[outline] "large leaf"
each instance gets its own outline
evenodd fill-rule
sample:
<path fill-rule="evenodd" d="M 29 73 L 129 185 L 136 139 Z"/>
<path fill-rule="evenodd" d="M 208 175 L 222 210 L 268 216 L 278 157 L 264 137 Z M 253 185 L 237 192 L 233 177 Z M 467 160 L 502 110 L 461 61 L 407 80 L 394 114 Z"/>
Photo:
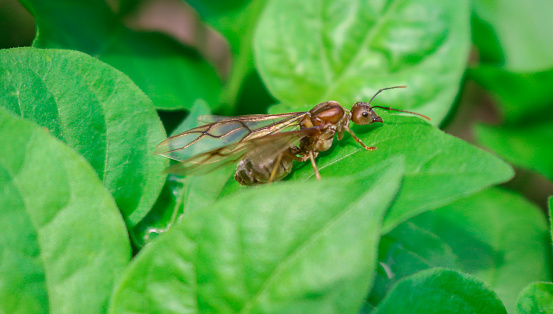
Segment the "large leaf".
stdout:
<path fill-rule="evenodd" d="M 549 282 L 540 282 L 531 284 L 524 289 L 520 295 L 518 299 L 517 306 L 517 313 L 524 314 L 528 314 L 549 313 L 553 312 L 553 283 Z"/>
<path fill-rule="evenodd" d="M 253 189 L 222 199 L 209 208 L 197 211 L 181 220 L 169 231 L 143 250 L 128 270 L 114 296 L 111 312 L 140 311 L 147 304 L 148 310 L 156 312 L 297 312 L 354 312 L 359 309 L 372 281 L 375 265 L 382 216 L 396 192 L 400 182 L 402 170 L 402 159 L 396 159 L 377 170 L 365 171 L 356 176 L 328 180 L 320 182 L 280 183 Z"/>
<path fill-rule="evenodd" d="M 472 0 L 473 12 L 474 41 L 479 48 L 483 61 L 502 65 L 511 70 L 526 71 L 539 71 L 553 66 L 553 21 L 550 15 L 553 10 L 553 2 L 546 0 L 530 0 L 526 1 L 510 0 Z"/>
<path fill-rule="evenodd" d="M 547 281 L 551 280 L 550 259 L 551 252 L 549 230 L 541 210 L 522 197 L 512 192 L 496 189 L 491 189 L 466 199 L 461 200 L 432 212 L 425 213 L 412 219 L 417 225 L 431 231 L 447 243 L 458 257 L 463 270 L 482 279 L 493 288 L 510 312 L 514 311 L 517 296 L 524 287 L 535 281 Z"/>
<path fill-rule="evenodd" d="M 388 313 L 483 313 L 507 313 L 501 302 L 494 293 L 482 282 L 473 277 L 450 270 L 440 268 L 420 272 L 399 282 L 374 312 L 375 314 Z"/>
<path fill-rule="evenodd" d="M 327 152 L 321 154 L 317 161 L 323 180 L 329 177 L 353 174 L 366 168 L 384 162 L 397 155 L 405 156 L 406 163 L 405 178 L 397 200 L 393 204 L 386 216 L 383 228 L 387 233 L 396 225 L 424 211 L 437 208 L 496 184 L 506 181 L 514 175 L 510 166 L 496 157 L 452 136 L 446 134 L 418 118 L 398 115 L 392 115 L 382 112 L 383 124 L 355 127 L 353 128 L 366 145 L 378 147 L 376 151 L 367 151 L 362 148 L 346 134 L 345 140 L 334 144 L 334 148 Z M 295 169 L 289 179 L 304 181 L 314 176 L 311 166 L 307 161 Z M 229 194 L 240 188 L 236 182 L 225 187 L 224 194 Z"/>
<path fill-rule="evenodd" d="M 433 0 L 411 1 L 345 0 L 315 1 L 273 0 L 268 3 L 262 16 L 254 40 L 254 51 L 258 68 L 269 89 L 282 104 L 275 111 L 306 109 L 322 101 L 333 100 L 348 105 L 361 100 L 368 101 L 379 88 L 397 85 L 408 85 L 410 90 L 382 95 L 378 102 L 395 107 L 412 109 L 428 115 L 434 119 L 433 123 L 438 124 L 449 111 L 459 87 L 466 64 L 470 41 L 469 1 L 447 1 Z"/>
<path fill-rule="evenodd" d="M 14 115 L 4 108 L 0 108 L 0 226 L 0 250 L 1 254 L 0 273 L 0 313 L 78 313 L 84 311 L 97 314 L 105 311 L 114 282 L 119 277 L 130 258 L 130 247 L 123 220 L 118 212 L 114 201 L 106 191 L 90 166 L 83 158 L 43 129 Z"/>
<path fill-rule="evenodd" d="M 174 40 L 162 34 L 133 31 L 125 27 L 103 0 L 74 1 L 70 0 L 20 0 L 31 12 L 35 17 L 38 31 L 33 46 L 40 48 L 62 48 L 82 51 L 111 65 L 130 76 L 133 80 L 153 101 L 158 109 L 169 109 L 190 108 L 197 99 L 205 99 L 211 104 L 218 104 L 220 82 L 213 68 L 206 63 L 194 50 L 185 47 Z"/>
<path fill-rule="evenodd" d="M 152 156 L 153 147 L 165 137 L 164 130 L 151 102 L 132 82 L 129 78 L 118 71 L 96 59 L 76 51 L 54 50 L 44 50 L 32 48 L 18 48 L 0 52 L 0 105 L 47 128 L 50 132 L 73 147 L 87 159 L 107 188 L 113 195 L 127 222 L 132 225 L 136 224 L 150 209 L 163 185 L 164 177 L 159 173 L 167 166 L 167 161 L 157 156 Z"/>

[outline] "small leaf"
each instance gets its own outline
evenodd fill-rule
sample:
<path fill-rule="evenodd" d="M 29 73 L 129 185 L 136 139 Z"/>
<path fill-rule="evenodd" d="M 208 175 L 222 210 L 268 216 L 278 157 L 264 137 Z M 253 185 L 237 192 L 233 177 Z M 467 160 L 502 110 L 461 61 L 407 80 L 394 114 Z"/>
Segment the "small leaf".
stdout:
<path fill-rule="evenodd" d="M 396 192 L 401 180 L 402 159 L 395 159 L 389 163 L 351 177 L 332 179 L 320 182 L 282 183 L 250 189 L 223 199 L 206 209 L 194 212 L 179 222 L 169 231 L 143 250 L 128 270 L 114 296 L 111 313 L 142 310 L 146 301 L 149 311 L 170 312 L 309 312 L 354 312 L 360 308 L 373 277 L 382 216 Z"/>
<path fill-rule="evenodd" d="M 553 283 L 547 282 L 537 282 L 531 284 L 524 289 L 519 296 L 517 306 L 517 313 L 522 314 L 526 314 L 549 313 L 553 312 Z"/>
<path fill-rule="evenodd" d="M 447 243 L 458 257 L 463 270 L 485 281 L 494 289 L 509 311 L 514 310 L 517 296 L 524 287 L 535 281 L 548 281 L 551 277 L 550 239 L 548 227 L 540 209 L 516 193 L 494 188 L 456 202 L 434 211 L 425 213 L 412 219 L 415 224 L 432 232 Z"/>
<path fill-rule="evenodd" d="M 294 111 L 305 110 L 323 101 L 334 100 L 344 104 L 352 104 L 357 101 L 368 101 L 378 89 L 391 86 L 406 85 L 411 88 L 400 93 L 388 93 L 379 98 L 379 103 L 387 106 L 418 111 L 433 118 L 433 123 L 439 124 L 448 112 L 458 91 L 467 61 L 470 42 L 469 1 L 444 1 L 434 0 L 389 2 L 358 0 L 305 1 L 287 0 L 271 0 L 268 4 L 261 18 L 254 40 L 254 49 L 258 70 L 272 94 L 282 103 L 274 111 Z"/>
<path fill-rule="evenodd" d="M 197 99 L 203 99 L 213 105 L 219 104 L 220 81 L 212 67 L 194 50 L 183 46 L 172 38 L 159 33 L 138 32 L 127 28 L 110 9 L 103 0 L 72 1 L 68 0 L 20 0 L 35 17 L 37 24 L 37 34 L 33 46 L 39 48 L 59 48 L 77 50 L 98 58 L 128 75 L 152 100 L 157 109 L 175 109 L 190 108 Z"/>
<path fill-rule="evenodd" d="M 445 241 L 429 231 L 419 227 L 408 221 L 399 225 L 390 232 L 382 237 L 379 246 L 379 265 L 373 288 L 369 297 L 369 303 L 376 306 L 395 283 L 403 278 L 429 268 L 440 267 L 455 269 L 461 269 L 457 257 L 449 246 Z"/>
<path fill-rule="evenodd" d="M 385 313 L 487 313 L 507 313 L 500 300 L 486 284 L 471 276 L 450 270 L 436 268 L 422 271 L 399 282 L 379 306 L 372 313 L 378 314 Z"/>
<path fill-rule="evenodd" d="M 155 201 L 163 185 L 164 176 L 159 173 L 167 166 L 167 160 L 152 154 L 154 146 L 166 137 L 163 127 L 150 101 L 132 82 L 129 78 L 118 71 L 96 59 L 79 52 L 63 50 L 47 50 L 31 48 L 19 48 L 0 51 L 0 107 L 4 107 L 46 128 L 53 134 L 71 146 L 86 158 L 115 199 L 128 224 L 134 225 L 146 215 Z"/>
<path fill-rule="evenodd" d="M 14 115 L 4 108 L 0 108 L 0 209 L 0 249 L 2 256 L 0 267 L 0 313 L 77 313 L 81 312 L 100 313 L 106 310 L 114 283 L 130 260 L 130 246 L 123 221 L 113 200 L 104 188 L 91 167 L 83 158 L 43 129 Z"/>

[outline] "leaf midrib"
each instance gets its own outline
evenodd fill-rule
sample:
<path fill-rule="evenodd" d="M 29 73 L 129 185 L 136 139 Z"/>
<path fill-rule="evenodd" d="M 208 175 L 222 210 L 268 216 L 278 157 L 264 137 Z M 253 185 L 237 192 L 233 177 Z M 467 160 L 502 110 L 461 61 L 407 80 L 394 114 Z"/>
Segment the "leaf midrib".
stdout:
<path fill-rule="evenodd" d="M 364 37 L 355 54 L 349 61 L 340 73 L 337 73 L 336 78 L 333 80 L 334 84 L 329 87 L 323 97 L 319 98 L 319 101 L 324 101 L 331 98 L 336 88 L 344 78 L 354 65 L 357 65 L 356 61 L 358 60 L 364 45 L 365 47 L 369 41 L 370 43 L 379 32 L 378 31 L 382 26 L 387 16 L 392 9 L 401 0 L 392 0 L 380 17 L 376 19 L 375 23 L 371 30 L 368 31 Z"/>

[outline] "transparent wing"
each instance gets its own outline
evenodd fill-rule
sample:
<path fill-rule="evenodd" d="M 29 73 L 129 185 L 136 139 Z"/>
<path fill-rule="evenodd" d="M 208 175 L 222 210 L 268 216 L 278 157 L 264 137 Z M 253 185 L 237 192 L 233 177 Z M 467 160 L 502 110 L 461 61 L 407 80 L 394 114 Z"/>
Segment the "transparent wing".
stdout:
<path fill-rule="evenodd" d="M 192 157 L 168 168 L 165 172 L 169 173 L 183 175 L 194 175 L 207 173 L 228 164 L 235 163 L 244 158 L 248 158 L 253 155 L 257 161 L 275 159 L 278 155 L 297 143 L 301 138 L 314 134 L 318 131 L 318 127 L 316 127 L 293 131 L 274 134 L 243 141 L 224 146 Z"/>
<path fill-rule="evenodd" d="M 277 114 L 273 115 L 261 114 L 257 114 L 237 116 L 230 116 L 208 115 L 202 115 L 197 118 L 200 125 L 209 124 L 219 122 L 226 120 L 234 120 L 251 121 L 255 121 L 266 118 L 273 119 L 278 119 L 299 113 L 305 113 L 303 112 L 295 112 L 293 113 Z"/>
<path fill-rule="evenodd" d="M 198 120 L 207 121 L 214 121 L 214 122 L 194 128 L 166 139 L 157 146 L 154 153 L 179 161 L 184 161 L 196 155 L 200 154 L 235 143 L 238 143 L 243 141 L 281 132 L 291 131 L 299 128 L 299 122 L 306 112 L 297 112 L 291 113 L 271 115 L 252 115 L 235 117 L 201 116 Z"/>

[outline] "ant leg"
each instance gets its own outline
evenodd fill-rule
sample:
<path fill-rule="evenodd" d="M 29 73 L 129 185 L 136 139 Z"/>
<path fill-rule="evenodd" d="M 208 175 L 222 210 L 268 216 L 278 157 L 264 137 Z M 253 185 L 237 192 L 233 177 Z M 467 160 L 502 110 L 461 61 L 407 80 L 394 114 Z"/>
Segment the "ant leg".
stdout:
<path fill-rule="evenodd" d="M 274 179 L 278 168 L 282 159 L 283 155 L 286 152 L 282 152 L 282 153 L 278 155 L 277 159 L 274 166 L 269 179 L 268 184 L 272 183 Z"/>
<path fill-rule="evenodd" d="M 294 156 L 292 157 L 294 161 L 300 162 L 304 162 L 308 160 L 309 158 L 309 156 L 308 155 L 304 155 L 301 157 Z"/>
<path fill-rule="evenodd" d="M 321 177 L 314 159 L 313 151 L 309 151 L 309 158 L 311 161 L 311 163 L 315 173 L 316 179 L 320 181 L 321 179 Z"/>
<path fill-rule="evenodd" d="M 307 154 L 303 152 L 296 152 L 292 157 L 294 161 L 300 162 L 304 162 L 310 159 L 309 154 Z M 313 157 L 316 158 L 318 157 L 318 153 L 320 152 L 315 151 L 311 153 L 313 153 Z M 299 154 L 302 156 L 300 157 L 299 157 L 295 154 Z"/>
<path fill-rule="evenodd" d="M 355 140 L 357 142 L 364 148 L 367 150 L 373 151 L 371 150 L 376 150 L 376 148 L 375 146 L 369 147 L 364 144 L 355 134 L 349 127 L 345 126 L 344 128 Z"/>

